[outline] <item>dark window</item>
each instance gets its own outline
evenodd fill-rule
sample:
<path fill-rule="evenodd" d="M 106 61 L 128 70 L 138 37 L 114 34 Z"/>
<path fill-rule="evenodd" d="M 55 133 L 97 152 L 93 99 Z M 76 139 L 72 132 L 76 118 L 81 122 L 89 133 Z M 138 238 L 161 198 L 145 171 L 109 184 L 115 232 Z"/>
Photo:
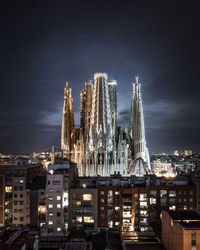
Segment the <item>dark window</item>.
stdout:
<path fill-rule="evenodd" d="M 23 186 L 20 186 L 20 190 L 23 190 Z"/>
<path fill-rule="evenodd" d="M 17 198 L 17 194 L 14 194 L 14 198 Z"/>
<path fill-rule="evenodd" d="M 59 212 L 57 212 L 57 217 L 60 217 L 61 215 L 61 213 Z"/>
<path fill-rule="evenodd" d="M 191 236 L 191 243 L 192 245 L 196 245 L 196 234 L 194 232 Z"/>
<path fill-rule="evenodd" d="M 23 198 L 23 194 L 20 194 L 20 198 Z"/>
<path fill-rule="evenodd" d="M 14 186 L 14 190 L 17 190 L 17 186 Z"/>

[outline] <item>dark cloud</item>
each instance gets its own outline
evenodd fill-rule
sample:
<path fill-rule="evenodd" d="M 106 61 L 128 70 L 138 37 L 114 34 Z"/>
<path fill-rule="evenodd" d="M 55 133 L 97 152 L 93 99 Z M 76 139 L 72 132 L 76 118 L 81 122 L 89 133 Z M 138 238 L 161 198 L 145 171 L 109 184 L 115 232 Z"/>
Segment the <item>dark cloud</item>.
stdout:
<path fill-rule="evenodd" d="M 119 124 L 125 126 L 129 124 L 132 84 L 135 75 L 139 74 L 142 85 L 142 90 L 147 142 L 151 152 L 170 151 L 177 149 L 191 148 L 196 151 L 200 151 L 199 144 L 198 128 L 200 123 L 199 110 L 199 65 L 198 61 L 200 56 L 199 42 L 199 15 L 197 6 L 183 8 L 175 4 L 167 6 L 137 3 L 135 4 L 131 1 L 97 1 L 14 1 L 4 2 L 0 11 L 1 33 L 0 50 L 1 54 L 0 71 L 0 82 L 1 86 L 0 97 L 1 112 L 0 127 L 0 152 L 27 152 L 38 151 L 54 144 L 59 145 L 63 100 L 63 93 L 65 81 L 69 81 L 73 89 L 74 107 L 76 124 L 79 124 L 79 92 L 84 86 L 85 81 L 92 79 L 95 72 L 108 72 L 109 78 L 118 80 L 118 102 Z"/>

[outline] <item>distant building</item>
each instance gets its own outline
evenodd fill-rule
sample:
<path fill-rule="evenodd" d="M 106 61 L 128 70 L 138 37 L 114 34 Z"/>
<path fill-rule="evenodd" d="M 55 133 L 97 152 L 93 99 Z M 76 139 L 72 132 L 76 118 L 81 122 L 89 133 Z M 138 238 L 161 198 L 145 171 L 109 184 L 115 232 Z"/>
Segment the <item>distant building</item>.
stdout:
<path fill-rule="evenodd" d="M 4 203 L 4 210 L 0 211 L 4 214 L 0 216 L 3 216 L 4 220 L 4 226 L 9 226 L 13 225 L 18 226 L 25 226 L 30 224 L 30 193 L 27 187 L 35 177 L 39 175 L 43 172 L 43 168 L 41 164 L 29 164 L 25 159 L 20 159 L 16 165 L 8 165 L 0 167 L 0 175 L 4 175 L 4 183 L 1 187 L 0 193 L 4 194 L 3 195 Z M 2 189 L 3 186 L 3 191 Z"/>
<path fill-rule="evenodd" d="M 192 150 L 184 150 L 182 154 L 184 156 L 192 156 Z"/>
<path fill-rule="evenodd" d="M 163 176 L 167 175 L 170 176 L 175 175 L 174 171 L 172 167 L 172 162 L 166 161 L 162 161 L 159 159 L 152 161 L 151 164 L 152 172 L 157 176 Z"/>
<path fill-rule="evenodd" d="M 5 191 L 4 176 L 5 175 L 0 175 L 0 227 L 3 227 L 4 225 L 4 214 L 5 204 L 4 199 Z"/>
<path fill-rule="evenodd" d="M 199 250 L 200 248 L 200 214 L 196 212 L 192 211 L 185 211 L 179 210 L 177 211 L 162 211 L 162 241 L 166 249 L 167 250 Z"/>

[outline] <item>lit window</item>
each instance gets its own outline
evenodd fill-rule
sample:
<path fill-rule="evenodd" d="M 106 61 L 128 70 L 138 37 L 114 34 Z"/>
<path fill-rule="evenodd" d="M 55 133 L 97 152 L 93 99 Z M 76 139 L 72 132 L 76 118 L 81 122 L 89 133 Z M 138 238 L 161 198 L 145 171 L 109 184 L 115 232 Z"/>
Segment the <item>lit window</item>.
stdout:
<path fill-rule="evenodd" d="M 186 210 L 187 210 L 187 206 L 184 206 L 183 209 Z"/>
<path fill-rule="evenodd" d="M 111 190 L 108 191 L 108 196 L 112 196 L 113 195 L 113 191 Z"/>
<path fill-rule="evenodd" d="M 190 198 L 190 202 L 193 202 L 193 198 Z"/>
<path fill-rule="evenodd" d="M 115 210 L 118 211 L 119 209 L 118 205 L 117 207 L 116 205 Z"/>
<path fill-rule="evenodd" d="M 48 213 L 50 214 L 48 215 L 52 217 L 53 215 L 53 213 Z"/>
<path fill-rule="evenodd" d="M 61 196 L 57 196 L 57 200 L 61 200 Z"/>
<path fill-rule="evenodd" d="M 76 219 L 77 222 L 81 223 L 82 221 L 82 217 L 81 216 L 77 216 Z"/>
<path fill-rule="evenodd" d="M 172 190 L 170 190 L 169 193 L 169 197 L 176 197 L 176 191 Z"/>
<path fill-rule="evenodd" d="M 92 194 L 83 194 L 83 200 L 92 200 L 93 196 L 92 198 Z"/>
<path fill-rule="evenodd" d="M 190 191 L 190 195 L 194 194 L 193 193 L 193 191 Z"/>
<path fill-rule="evenodd" d="M 101 191 L 101 195 L 104 195 L 104 191 Z"/>
<path fill-rule="evenodd" d="M 53 225 L 53 221 L 49 221 L 49 225 Z"/>
<path fill-rule="evenodd" d="M 49 197 L 49 201 L 53 201 L 53 197 Z"/>
<path fill-rule="evenodd" d="M 81 206 L 81 201 L 76 201 L 75 205 L 76 203 L 76 206 Z"/>
<path fill-rule="evenodd" d="M 104 210 L 104 207 L 101 207 L 101 210 Z"/>
<path fill-rule="evenodd" d="M 118 226 L 119 224 L 119 222 L 115 222 L 115 225 Z"/>
<path fill-rule="evenodd" d="M 5 187 L 5 192 L 9 192 L 8 193 L 12 192 L 12 186 L 7 186 L 9 187 Z"/>
<path fill-rule="evenodd" d="M 94 218 L 92 217 L 86 216 L 88 217 L 84 217 L 84 222 L 87 223 L 94 223 Z"/>
<path fill-rule="evenodd" d="M 49 204 L 49 208 L 53 208 L 53 204 Z"/>
<path fill-rule="evenodd" d="M 167 190 L 160 190 L 160 197 L 165 197 L 167 194 Z"/>
<path fill-rule="evenodd" d="M 57 204 L 57 208 L 61 208 L 61 204 Z"/>
<path fill-rule="evenodd" d="M 19 182 L 20 183 L 24 183 L 24 180 L 21 179 Z"/>
<path fill-rule="evenodd" d="M 57 231 L 61 231 L 61 228 L 57 228 Z"/>
<path fill-rule="evenodd" d="M 155 204 L 156 204 L 156 198 L 150 198 L 150 205 Z"/>
<path fill-rule="evenodd" d="M 169 206 L 169 210 L 171 210 L 175 211 L 176 210 L 176 206 L 172 205 L 174 206 Z"/>
<path fill-rule="evenodd" d="M 119 195 L 119 191 L 115 191 L 115 195 Z"/>
<path fill-rule="evenodd" d="M 101 203 L 104 203 L 104 199 L 101 199 Z"/>

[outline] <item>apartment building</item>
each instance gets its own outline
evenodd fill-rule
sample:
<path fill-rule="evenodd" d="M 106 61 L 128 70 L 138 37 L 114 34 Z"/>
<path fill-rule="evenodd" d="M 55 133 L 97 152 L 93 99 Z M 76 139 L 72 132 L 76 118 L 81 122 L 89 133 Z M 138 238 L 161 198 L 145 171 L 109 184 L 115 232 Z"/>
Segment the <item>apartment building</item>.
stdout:
<path fill-rule="evenodd" d="M 41 229 L 46 223 L 46 178 L 46 173 L 42 174 L 44 175 L 38 176 L 28 185 L 27 189 L 29 190 L 30 194 L 30 225 L 33 226 L 39 226 Z"/>
<path fill-rule="evenodd" d="M 47 199 L 46 203 L 47 207 L 47 216 L 46 231 L 45 233 L 50 235 L 53 234 L 60 235 L 64 235 L 69 226 L 69 188 L 72 182 L 76 179 L 77 171 L 76 165 L 72 164 L 69 160 L 60 164 L 48 165 L 48 173 L 46 179 L 46 193 Z"/>
<path fill-rule="evenodd" d="M 70 207 L 70 214 L 69 218 L 70 218 L 69 224 L 70 228 L 83 228 L 87 230 L 96 230 L 98 225 L 98 218 L 97 209 L 98 205 L 97 194 L 97 189 L 95 188 L 71 188 L 70 191 L 70 203 L 69 201 Z"/>
<path fill-rule="evenodd" d="M 98 227 L 103 228 L 119 228 L 123 231 L 131 231 L 135 230 L 142 231 L 150 231 L 152 226 L 158 229 L 160 228 L 161 214 L 162 210 L 175 211 L 179 209 L 186 211 L 188 210 L 193 211 L 197 210 L 196 190 L 196 186 L 187 182 L 185 178 L 163 179 L 156 178 L 153 182 L 148 181 L 148 182 L 136 180 L 135 184 L 132 183 L 126 184 L 121 181 L 117 185 L 113 186 L 111 181 L 103 186 L 98 185 Z"/>
<path fill-rule="evenodd" d="M 25 226 L 30 224 L 30 193 L 26 186 L 37 176 L 44 170 L 40 164 L 30 164 L 25 160 L 21 160 L 15 165 L 8 165 L 0 167 L 0 175 L 4 175 L 4 183 L 1 187 L 0 193 L 3 195 L 4 205 L 4 209 L 1 210 L 1 215 L 4 219 L 3 220 L 2 226 L 7 226 L 11 225 L 18 226 Z"/>
<path fill-rule="evenodd" d="M 199 250 L 200 248 L 200 214 L 196 212 L 192 211 L 185 211 L 180 210 L 176 211 L 162 211 L 162 240 L 166 250 Z"/>

